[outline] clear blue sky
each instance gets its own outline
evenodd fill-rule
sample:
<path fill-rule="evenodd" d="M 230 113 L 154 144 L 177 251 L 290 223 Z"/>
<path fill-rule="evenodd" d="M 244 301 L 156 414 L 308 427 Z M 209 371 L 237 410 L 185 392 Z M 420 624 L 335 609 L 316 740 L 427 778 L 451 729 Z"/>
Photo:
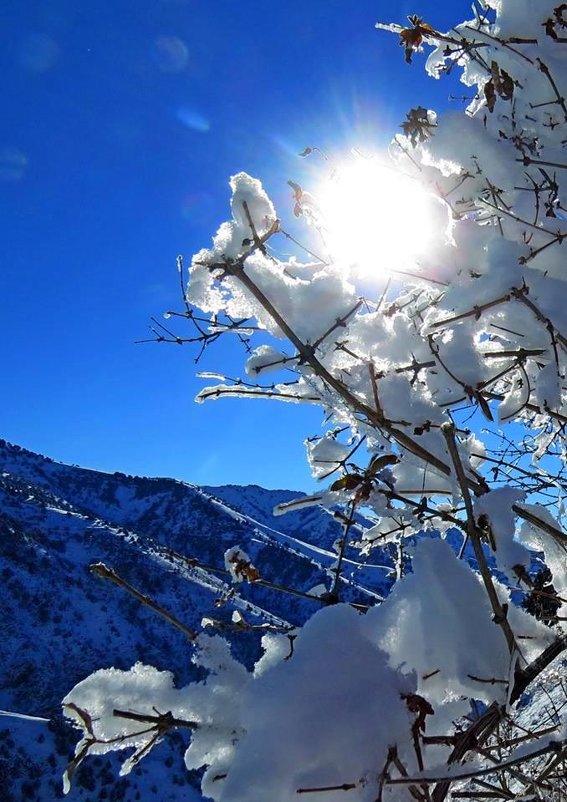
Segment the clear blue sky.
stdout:
<path fill-rule="evenodd" d="M 455 85 L 425 78 L 422 56 L 408 67 L 393 35 L 373 30 L 376 20 L 404 22 L 406 14 L 418 13 L 442 30 L 470 15 L 470 0 L 400 0 L 34 0 L 2 0 L 0 62 L 3 89 L 0 122 L 0 297 L 2 302 L 0 436 L 60 460 L 109 471 L 172 476 L 200 483 L 258 483 L 270 487 L 307 488 L 310 482 L 302 440 L 320 429 L 321 413 L 275 402 L 226 400 L 198 406 L 192 400 L 204 382 L 196 379 L 192 347 L 133 344 L 146 335 L 149 317 L 180 306 L 175 257 L 207 246 L 219 223 L 228 217 L 228 177 L 242 169 L 262 179 L 282 217 L 291 216 L 288 179 L 304 179 L 307 163 L 296 155 L 310 144 L 338 153 L 387 143 L 412 105 L 442 109 Z M 198 369 L 237 371 L 237 353 L 221 346 L 210 350 Z"/>

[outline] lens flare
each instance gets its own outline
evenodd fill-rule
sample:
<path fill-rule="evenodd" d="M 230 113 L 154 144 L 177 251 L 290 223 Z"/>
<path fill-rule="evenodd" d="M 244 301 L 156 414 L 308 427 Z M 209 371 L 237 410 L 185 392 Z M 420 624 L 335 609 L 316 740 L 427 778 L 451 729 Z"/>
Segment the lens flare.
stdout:
<path fill-rule="evenodd" d="M 187 66 L 189 59 L 189 52 L 187 46 L 183 40 L 176 36 L 159 36 L 155 41 L 153 47 L 153 54 L 154 60 L 157 66 L 162 72 L 171 73 L 175 73 L 182 72 Z"/>

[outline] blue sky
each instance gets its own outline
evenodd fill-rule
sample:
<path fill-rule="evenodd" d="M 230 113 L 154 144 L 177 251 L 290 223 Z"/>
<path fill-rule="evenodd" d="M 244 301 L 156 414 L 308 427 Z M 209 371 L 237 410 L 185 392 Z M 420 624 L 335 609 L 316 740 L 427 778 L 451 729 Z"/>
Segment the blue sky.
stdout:
<path fill-rule="evenodd" d="M 203 382 L 194 378 L 196 352 L 187 347 L 134 344 L 146 336 L 149 317 L 180 306 L 175 258 L 204 248 L 228 211 L 228 177 L 243 170 L 262 179 L 283 220 L 292 216 L 287 180 L 308 181 L 313 167 L 296 155 L 310 144 L 340 155 L 352 147 L 377 148 L 388 142 L 412 105 L 444 109 L 455 84 L 425 78 L 422 56 L 407 66 L 394 36 L 373 30 L 376 20 L 404 22 L 406 14 L 418 13 L 442 30 L 470 15 L 469 0 L 422 0 L 420 7 L 402 0 L 98 0 L 3 0 L 0 36 L 0 65 L 4 85 L 0 123 L 0 296 L 2 300 L 0 436 L 60 460 L 109 471 L 175 477 L 199 483 L 258 483 L 270 487 L 310 487 L 302 440 L 320 431 L 321 413 L 275 402 L 226 400 L 198 406 L 192 402 Z M 225 343 L 209 350 L 197 369 L 237 371 L 241 352 Z"/>

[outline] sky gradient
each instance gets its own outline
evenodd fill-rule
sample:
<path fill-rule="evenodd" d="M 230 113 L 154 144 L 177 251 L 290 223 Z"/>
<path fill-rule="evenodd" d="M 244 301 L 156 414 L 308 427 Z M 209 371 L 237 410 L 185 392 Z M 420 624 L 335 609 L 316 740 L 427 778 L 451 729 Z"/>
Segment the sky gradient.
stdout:
<path fill-rule="evenodd" d="M 426 78 L 421 56 L 406 66 L 395 36 L 373 30 L 376 20 L 404 22 L 406 14 L 420 12 L 433 26 L 444 30 L 470 15 L 469 0 L 407 2 L 356 0 L 104 0 L 98 2 L 3 0 L 0 39 L 0 63 L 5 87 L 0 125 L 0 295 L 4 312 L 0 348 L 3 378 L 0 399 L 1 437 L 59 460 L 108 471 L 175 477 L 198 483 L 257 483 L 269 487 L 308 488 L 311 484 L 302 442 L 306 435 L 320 433 L 321 412 L 275 402 L 228 400 L 195 406 L 192 399 L 204 383 L 194 378 L 196 370 L 238 371 L 241 351 L 225 343 L 209 350 L 197 368 L 193 348 L 134 343 L 147 336 L 149 317 L 181 306 L 175 262 L 178 252 L 186 258 L 205 246 L 228 213 L 230 175 L 243 170 L 262 180 L 283 220 L 293 218 L 288 179 L 308 183 L 315 167 L 297 154 L 311 144 L 338 155 L 352 148 L 381 148 L 393 137 L 410 106 L 444 109 L 455 84 Z"/>

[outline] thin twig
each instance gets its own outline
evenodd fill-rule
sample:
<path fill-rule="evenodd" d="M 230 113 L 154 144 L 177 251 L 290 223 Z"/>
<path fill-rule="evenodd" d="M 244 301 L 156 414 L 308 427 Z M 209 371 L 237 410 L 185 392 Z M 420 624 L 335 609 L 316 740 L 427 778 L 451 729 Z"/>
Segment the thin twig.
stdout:
<path fill-rule="evenodd" d="M 96 563 L 89 566 L 90 570 L 100 578 L 107 579 L 128 592 L 138 600 L 143 605 L 148 607 L 181 631 L 192 641 L 198 637 L 198 633 L 187 627 L 174 616 L 163 608 L 149 597 L 141 593 L 115 572 L 103 563 Z"/>

